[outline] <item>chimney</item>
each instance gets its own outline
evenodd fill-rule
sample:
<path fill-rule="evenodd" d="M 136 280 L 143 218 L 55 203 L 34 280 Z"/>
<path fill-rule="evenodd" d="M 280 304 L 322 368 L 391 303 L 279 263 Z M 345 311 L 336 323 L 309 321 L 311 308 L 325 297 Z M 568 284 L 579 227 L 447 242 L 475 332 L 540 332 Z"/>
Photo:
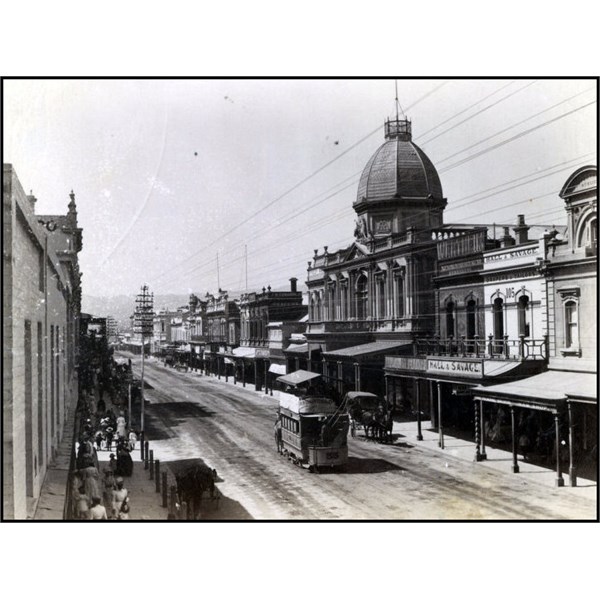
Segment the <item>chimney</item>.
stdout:
<path fill-rule="evenodd" d="M 30 194 L 26 196 L 30 204 L 32 210 L 35 215 L 35 204 L 37 200 L 35 196 L 33 195 L 33 191 L 30 191 Z"/>
<path fill-rule="evenodd" d="M 517 226 L 513 228 L 516 238 L 516 242 L 518 245 L 523 244 L 528 242 L 528 231 L 530 226 L 526 225 L 524 215 L 518 215 L 518 221 Z"/>
<path fill-rule="evenodd" d="M 511 238 L 509 231 L 509 227 L 504 227 L 504 234 L 501 240 L 501 247 L 503 248 L 513 246 L 515 245 L 515 240 L 512 236 Z"/>
<path fill-rule="evenodd" d="M 292 292 L 297 292 L 297 278 L 293 277 L 291 279 L 290 277 L 291 291 Z"/>

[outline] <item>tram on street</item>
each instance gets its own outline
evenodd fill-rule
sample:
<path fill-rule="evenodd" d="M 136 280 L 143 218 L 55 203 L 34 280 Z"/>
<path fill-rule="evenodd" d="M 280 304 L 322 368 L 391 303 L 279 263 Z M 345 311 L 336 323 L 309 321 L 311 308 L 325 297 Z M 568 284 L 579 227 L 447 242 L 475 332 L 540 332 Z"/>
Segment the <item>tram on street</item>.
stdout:
<path fill-rule="evenodd" d="M 311 472 L 317 472 L 322 468 L 344 468 L 348 460 L 348 451 L 347 440 L 349 428 L 349 417 L 346 411 L 337 406 L 332 399 L 318 393 L 313 381 L 321 376 L 307 371 L 297 371 L 278 378 L 278 382 L 286 385 L 286 391 L 279 392 L 279 406 L 275 430 L 275 435 L 279 452 L 299 466 L 307 467 Z"/>

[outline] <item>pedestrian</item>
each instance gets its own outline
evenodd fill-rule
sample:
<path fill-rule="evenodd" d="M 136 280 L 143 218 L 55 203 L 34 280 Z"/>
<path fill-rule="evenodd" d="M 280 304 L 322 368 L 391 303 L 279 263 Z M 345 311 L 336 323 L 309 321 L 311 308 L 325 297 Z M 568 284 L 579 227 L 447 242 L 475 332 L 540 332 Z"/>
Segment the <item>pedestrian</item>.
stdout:
<path fill-rule="evenodd" d="M 280 455 L 282 452 L 283 445 L 282 442 L 282 425 L 281 416 L 278 412 L 276 421 L 274 427 L 274 434 L 276 443 L 277 451 Z"/>
<path fill-rule="evenodd" d="M 101 430 L 97 430 L 95 437 L 95 440 L 97 451 L 100 451 L 102 448 L 103 438 L 103 434 Z"/>
<path fill-rule="evenodd" d="M 131 476 L 133 472 L 133 461 L 130 454 L 128 447 L 124 441 L 120 441 L 117 447 L 117 463 L 116 474 L 123 476 Z"/>
<path fill-rule="evenodd" d="M 92 500 L 92 504 L 89 512 L 90 516 L 90 520 L 107 520 L 107 513 L 105 507 L 101 503 L 101 499 L 95 495 Z"/>
<path fill-rule="evenodd" d="M 105 439 L 106 442 L 105 447 L 109 452 L 112 448 L 112 444 L 114 432 L 113 428 L 109 426 L 109 427 L 106 428 Z"/>
<path fill-rule="evenodd" d="M 116 488 L 113 492 L 112 497 L 112 502 L 113 514 L 119 519 L 121 519 L 120 513 L 122 508 L 126 506 L 126 513 L 130 512 L 129 511 L 128 498 L 128 490 L 124 486 L 124 482 L 123 478 L 119 476 L 115 480 Z"/>
<path fill-rule="evenodd" d="M 114 453 L 111 453 L 109 457 L 109 464 L 108 468 L 114 473 L 116 473 L 117 466 L 117 462 Z"/>
<path fill-rule="evenodd" d="M 130 451 L 134 451 L 136 446 L 137 440 L 138 439 L 136 433 L 132 430 L 129 434 L 129 447 Z"/>
<path fill-rule="evenodd" d="M 117 419 L 117 436 L 121 439 L 125 439 L 126 437 L 126 421 L 123 415 L 123 412 L 121 411 L 119 416 Z"/>
<path fill-rule="evenodd" d="M 75 511 L 76 519 L 81 520 L 90 520 L 89 505 L 86 493 L 84 486 L 81 486 L 74 495 L 75 505 Z"/>
<path fill-rule="evenodd" d="M 81 472 L 84 477 L 83 484 L 88 501 L 91 504 L 93 497 L 100 497 L 101 493 L 99 476 L 98 471 L 94 465 L 81 470 Z"/>
<path fill-rule="evenodd" d="M 113 519 L 117 517 L 113 512 L 113 508 L 112 504 L 113 500 L 113 492 L 116 488 L 115 480 L 113 471 L 108 468 L 104 470 L 103 493 L 102 497 L 104 506 L 107 510 L 107 515 L 109 519 Z"/>

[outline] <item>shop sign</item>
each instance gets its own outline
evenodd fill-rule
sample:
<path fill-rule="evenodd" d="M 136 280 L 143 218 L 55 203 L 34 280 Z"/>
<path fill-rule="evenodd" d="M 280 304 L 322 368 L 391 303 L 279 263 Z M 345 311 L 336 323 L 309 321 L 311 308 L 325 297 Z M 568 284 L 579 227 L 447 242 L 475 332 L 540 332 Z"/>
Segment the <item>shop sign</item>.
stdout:
<path fill-rule="evenodd" d="M 398 356 L 385 356 L 385 368 L 390 369 L 408 371 L 417 371 L 424 372 L 427 367 L 427 359 L 421 358 Z"/>
<path fill-rule="evenodd" d="M 482 378 L 483 374 L 483 366 L 482 361 L 472 361 L 453 359 L 427 359 L 427 371 L 430 373 L 437 373 L 447 375 Z"/>

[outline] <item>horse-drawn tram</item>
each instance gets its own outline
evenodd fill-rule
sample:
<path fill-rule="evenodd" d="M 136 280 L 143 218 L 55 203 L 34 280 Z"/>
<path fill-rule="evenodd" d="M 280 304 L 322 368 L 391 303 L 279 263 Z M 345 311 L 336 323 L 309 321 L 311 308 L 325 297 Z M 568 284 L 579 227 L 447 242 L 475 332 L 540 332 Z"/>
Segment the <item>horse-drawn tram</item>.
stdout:
<path fill-rule="evenodd" d="M 337 467 L 345 465 L 348 459 L 347 436 L 349 428 L 348 415 L 340 412 L 332 400 L 324 397 L 300 397 L 286 393 L 280 393 L 279 415 L 281 430 L 280 452 L 300 466 L 308 466 L 309 470 L 317 472 L 320 467 Z"/>
<path fill-rule="evenodd" d="M 324 467 L 342 467 L 347 464 L 348 456 L 347 438 L 349 427 L 349 419 L 347 413 L 336 406 L 333 400 L 325 396 L 311 395 L 300 388 L 294 387 L 296 393 L 280 392 L 280 401 L 275 433 L 279 452 L 298 465 L 306 467 L 313 473 Z M 291 376 L 282 376 L 281 380 Z"/>

